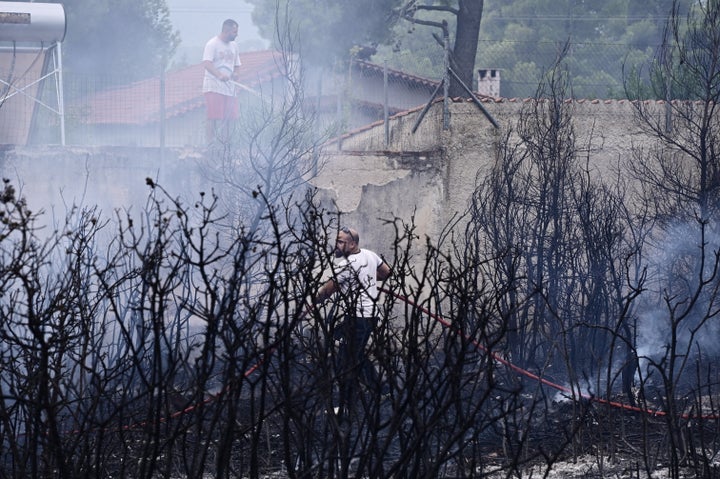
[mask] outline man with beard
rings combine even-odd
[[[339,302],[344,308],[344,322],[336,327],[336,335],[341,341],[339,356],[338,374],[340,378],[341,408],[349,406],[357,379],[362,379],[367,387],[386,394],[387,385],[383,388],[378,377],[378,373],[368,359],[366,349],[370,337],[379,319],[379,313],[377,303],[378,292],[377,283],[388,278],[391,273],[389,266],[375,252],[359,247],[360,239],[358,231],[343,226],[339,231],[336,239],[334,255],[338,260],[333,269],[333,276],[319,289],[315,299],[315,303],[321,303],[337,293]]]

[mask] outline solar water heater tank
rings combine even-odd
[[[63,5],[58,3],[12,2],[0,2],[0,41],[30,42],[51,43],[63,41],[66,31],[66,17]]]

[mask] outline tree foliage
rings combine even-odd
[[[179,34],[172,27],[169,17],[169,10],[165,0],[62,0],[67,18],[67,32],[64,44],[64,66],[68,70],[81,75],[100,74],[116,81],[124,81],[157,76],[166,65],[179,43]]]
[[[534,93],[542,74],[552,68],[565,44],[569,42],[572,46],[565,59],[572,85],[569,95],[586,98],[621,98],[625,96],[623,85],[623,73],[645,64],[662,44],[664,26],[671,13],[672,1],[668,0],[657,2],[588,2],[515,0],[511,2],[487,2],[483,10],[479,41],[477,49],[476,68],[498,68],[502,75],[502,95],[508,97],[529,97]],[[390,66],[423,76],[437,78],[442,75],[442,52],[424,28],[399,23],[394,30],[393,42],[379,47],[375,61],[387,61]],[[684,0],[679,3],[680,12],[686,12],[691,2]],[[454,18],[448,17],[450,31],[454,31]],[[440,21],[440,13],[434,12],[429,17]]]
[[[650,57],[661,42],[663,26],[670,13],[671,1],[653,2],[651,6],[638,7],[637,2],[562,1],[558,2],[518,0],[509,3],[489,5],[483,22],[478,60],[479,64],[501,69],[503,74],[504,96],[528,96],[539,78],[524,77],[524,70],[517,67],[527,63],[533,64],[540,72],[550,69],[563,45],[568,41],[572,46],[566,59],[573,89],[570,93],[576,97],[593,98],[622,97],[622,67],[631,68],[639,58],[641,63]]]
[[[478,35],[484,2],[475,0],[438,1],[423,3],[413,0],[401,0],[360,2],[346,1],[339,2],[325,1],[287,1],[269,2],[261,0],[250,0],[255,6],[253,17],[262,35],[267,38],[275,37],[275,25],[284,24],[285,20],[276,21],[278,17],[288,17],[298,37],[303,58],[311,64],[323,66],[331,65],[338,61],[346,61],[363,49],[366,55],[373,54],[379,45],[393,43],[397,25],[405,29],[412,25],[421,27],[427,34],[425,38],[439,54],[439,65],[443,65],[443,36],[448,33],[452,55],[451,60],[454,70],[466,85],[471,86],[477,50]],[[453,78],[451,85],[451,95],[468,95]]]
[[[452,52],[449,59],[449,66],[456,75],[449,77],[450,85],[449,96],[470,96],[466,89],[472,89],[480,26],[484,4],[484,0],[458,0],[454,2],[441,1],[424,4],[420,4],[415,0],[407,2],[402,11],[402,17],[411,23],[440,28],[443,33],[443,40],[440,42],[444,52],[446,37],[453,46],[447,45],[448,50]],[[437,13],[442,16],[439,21],[423,17],[429,13]],[[450,40],[449,26],[451,22],[454,26],[454,34]],[[433,36],[438,39],[437,35]]]
[[[254,5],[253,18],[262,36],[277,44],[278,33],[276,25],[289,26],[293,35],[297,37],[296,49],[302,53],[303,59],[311,64],[322,66],[332,65],[339,60],[348,60],[352,47],[377,45],[388,39],[394,17],[394,13],[401,0],[372,0],[360,2],[352,0],[298,0],[294,1],[284,0],[273,1],[259,0],[248,0]]]

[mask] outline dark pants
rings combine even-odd
[[[377,322],[377,318],[346,317],[339,329],[341,342],[339,353],[338,373],[340,382],[341,405],[348,406],[355,392],[359,380],[369,388],[379,388],[380,384],[377,372],[368,358],[366,347],[372,332]]]

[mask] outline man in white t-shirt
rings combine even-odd
[[[338,299],[345,309],[345,318],[343,324],[337,326],[341,334],[339,375],[341,379],[341,406],[347,406],[354,390],[354,385],[358,378],[364,379],[367,386],[382,391],[377,372],[367,357],[366,347],[372,332],[378,321],[377,299],[378,295],[377,283],[390,277],[391,269],[375,252],[359,247],[360,238],[358,232],[352,228],[342,227],[338,233],[335,246],[335,255],[338,260],[333,269],[333,276],[319,289],[314,303],[321,303],[337,293]]]
[[[227,141],[230,131],[230,122],[238,118],[238,101],[236,95],[234,80],[238,77],[240,62],[238,46],[234,41],[238,33],[238,23],[230,18],[223,22],[221,33],[208,41],[205,46],[203,54],[204,77],[202,90],[206,101],[207,111],[207,127],[206,134],[208,143],[217,138]],[[222,131],[218,130],[218,125],[222,125]]]

